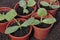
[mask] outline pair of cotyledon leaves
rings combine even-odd
[[[35,19],[32,17],[27,20],[22,24],[19,25],[21,26],[17,26],[9,27],[5,30],[5,34],[9,34],[15,32],[17,30],[19,29],[17,28],[26,27],[30,25],[36,25],[42,22],[38,21],[40,20]],[[56,19],[52,17],[53,18],[47,18],[41,21],[43,22],[41,23],[52,24],[56,22]],[[43,17],[41,16],[46,16],[47,14],[47,13],[46,9],[42,8],[41,8],[37,11],[38,15],[38,16]]]
[[[40,4],[44,6],[48,6],[52,8],[53,9],[58,9],[60,6],[60,5],[54,5],[47,3],[49,2],[41,1]],[[51,0],[52,4],[53,3],[57,0]]]
[[[28,6],[28,7],[32,7],[37,3],[33,0],[28,0],[26,4],[26,1],[24,0],[20,0],[19,2],[19,6],[23,7],[24,11],[23,9],[23,13],[27,13],[27,15],[29,11],[25,8]]]
[[[7,19],[5,20],[9,21],[12,20],[17,14],[15,10],[13,9],[12,9],[4,15],[2,14],[0,14],[0,21]]]

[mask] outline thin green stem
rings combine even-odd
[[[42,23],[43,18],[41,16],[40,22]]]
[[[20,26],[20,24],[14,17],[14,19],[19,26]]]

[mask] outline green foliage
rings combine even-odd
[[[11,9],[6,15],[6,17],[5,15],[6,20],[10,21],[11,20],[17,15],[16,11],[13,9]]]
[[[20,28],[22,27],[26,27],[32,24],[35,24],[35,25],[38,24],[36,22],[38,22],[39,23],[39,21],[34,19],[33,17],[30,18],[27,20],[23,24],[20,25],[19,22],[15,19],[16,22],[18,22],[17,24],[18,24],[18,26],[12,26],[12,27],[9,27],[5,30],[5,34],[9,34],[14,32]],[[36,21],[35,23],[34,21]],[[34,22],[34,23],[33,22]]]
[[[15,32],[17,30],[18,30],[19,27],[17,26],[11,26],[13,27],[9,27],[5,30],[5,34],[9,34]]]
[[[35,0],[28,0],[28,2],[27,6],[30,7],[34,6],[36,4]]]
[[[29,14],[28,13],[29,11],[28,10],[24,8],[23,13]]]
[[[44,6],[49,6],[50,4],[44,1],[41,1],[40,4]]]
[[[39,8],[37,12],[38,16],[42,17],[47,15],[47,10],[43,8],[40,8],[40,10]]]
[[[56,21],[56,19],[54,18],[47,18],[43,20],[43,23],[50,24],[57,22]]]
[[[29,14],[27,13],[29,12],[26,8],[28,7],[26,6],[31,7],[32,7],[37,3],[33,0],[28,0],[27,4],[25,1],[26,0],[20,0],[19,2],[19,6],[23,7],[23,13]]]
[[[20,6],[24,8],[28,7],[27,6],[25,0],[20,0],[19,2],[19,6]]]
[[[51,0],[51,1],[50,5],[48,2],[42,1],[39,3],[43,6],[50,7],[53,9],[58,9],[60,6],[60,5],[57,5],[51,4],[57,0]]]
[[[60,6],[58,5],[51,5],[51,8],[54,9],[58,9]]]
[[[0,21],[4,20],[5,18],[6,17],[2,14],[0,14]]]
[[[40,23],[40,21],[35,19],[34,20],[31,25],[36,25]]]
[[[17,14],[15,10],[13,9],[12,8],[9,12],[4,15],[5,14],[0,14],[0,21],[4,20],[5,19],[8,21],[12,20]]]
[[[31,25],[34,20],[34,18],[32,16],[31,18],[24,22],[21,26],[23,26],[28,27],[26,26]]]

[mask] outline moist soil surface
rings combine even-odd
[[[25,16],[29,14],[33,12],[31,11],[35,10],[31,7],[27,7],[26,9],[30,12],[27,14],[28,13],[23,13],[23,8],[19,6],[18,7],[16,11],[18,14],[18,15]]]
[[[10,34],[16,37],[20,37],[24,36],[29,33],[30,29],[30,27],[28,26],[26,27],[22,27],[20,30],[20,28],[16,31]],[[15,23],[10,26],[17,26],[17,24]],[[22,24],[24,22],[19,22]]]
[[[8,21],[7,20],[4,20],[0,21],[0,23],[4,23]],[[4,14],[4,15],[8,12],[2,12],[4,11],[0,12],[0,14]]]

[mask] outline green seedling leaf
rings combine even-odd
[[[43,20],[43,23],[50,24],[57,22],[56,21],[56,19],[54,18],[47,18]]]
[[[30,25],[31,25],[34,20],[34,18],[32,17],[30,18],[24,22],[21,26],[26,27]]]
[[[57,0],[49,0],[53,3]]]
[[[23,13],[24,13],[28,14],[28,10],[24,8]]]
[[[26,8],[26,4],[25,0],[20,0],[19,2],[19,6],[24,7],[22,8]]]
[[[52,9],[58,9],[60,6],[58,5],[51,5]]]
[[[39,3],[43,6],[49,6],[50,4],[44,1],[42,1]]]
[[[46,16],[47,14],[47,10],[43,8],[40,8],[40,10],[39,8],[37,12],[38,16],[43,17],[41,16]]]
[[[40,23],[40,21],[35,19],[32,23],[31,25],[36,25]]]
[[[1,21],[5,19],[5,15],[0,14],[0,21]]]
[[[5,34],[9,34],[14,32],[18,30],[19,27],[17,26],[11,26],[13,27],[9,27],[5,30]]]
[[[5,18],[6,16],[6,20],[10,21],[11,20],[17,15],[16,11],[13,9],[12,9],[6,14]]]
[[[28,0],[28,2],[27,6],[30,7],[34,6],[36,4],[35,0]]]

